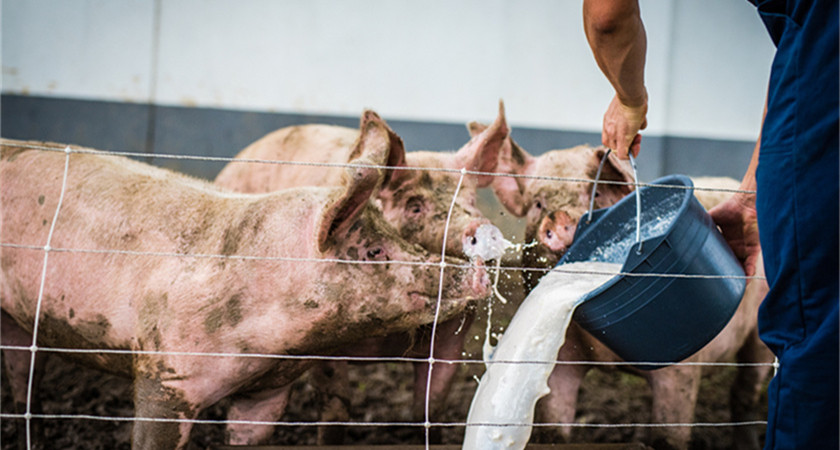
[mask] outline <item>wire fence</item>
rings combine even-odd
[[[361,426],[380,427],[401,426],[425,428],[426,449],[430,444],[430,428],[467,426],[466,422],[431,422],[430,396],[433,367],[437,364],[547,364],[539,361],[526,361],[467,359],[434,359],[437,328],[443,292],[444,272],[447,268],[468,269],[475,266],[469,262],[458,264],[446,263],[446,245],[442,246],[441,263],[391,260],[385,261],[366,261],[325,258],[306,258],[282,256],[265,256],[139,251],[105,248],[65,248],[52,246],[53,233],[60,218],[65,195],[72,154],[92,154],[110,156],[246,163],[291,165],[325,167],[370,167],[393,170],[431,170],[451,173],[459,177],[447,216],[443,242],[447,241],[453,209],[466,176],[502,176],[536,179],[561,183],[592,183],[591,179],[581,178],[520,175],[452,169],[433,169],[418,167],[393,167],[347,163],[322,163],[195,156],[151,153],[100,151],[68,146],[59,147],[29,143],[14,143],[17,147],[66,153],[60,197],[51,221],[45,245],[35,245],[8,241],[0,234],[0,249],[13,249],[43,252],[43,262],[32,335],[32,344],[28,346],[1,345],[3,351],[17,350],[30,352],[30,371],[28,379],[26,413],[1,413],[0,419],[21,419],[26,421],[26,448],[32,448],[31,421],[36,419],[47,420],[79,420],[125,422],[155,422],[224,425],[228,423],[261,426]],[[251,353],[162,351],[117,349],[78,349],[38,346],[41,312],[50,256],[58,253],[75,254],[119,255],[135,258],[181,258],[250,261],[274,261],[334,264],[407,265],[432,268],[439,267],[440,273],[434,319],[431,325],[431,345],[428,357],[374,357]],[[174,419],[170,418],[73,414],[42,414],[32,410],[32,397],[37,387],[34,383],[35,358],[38,352],[55,354],[144,355],[188,356],[207,358],[261,358],[279,360],[341,361],[371,363],[428,363],[424,422],[350,421],[273,421]],[[766,421],[743,421],[745,422],[693,423],[534,423],[533,427],[645,428],[694,427],[745,427],[766,425]],[[767,366],[776,367],[777,363],[700,362],[686,361],[677,363],[606,361],[556,361],[548,364],[567,365],[613,366],[667,366],[736,367]],[[656,273],[652,274],[622,273],[623,277],[715,278],[755,280],[764,278],[759,276]],[[544,268],[499,266],[498,271],[570,271],[560,268],[548,269]],[[750,194],[755,192],[735,189],[719,189],[698,187],[694,190]],[[683,186],[661,185],[638,182],[639,186],[658,187],[670,189],[689,189]],[[604,184],[636,185],[632,182],[598,181]],[[524,424],[502,424],[514,427]],[[587,271],[582,274],[600,273]]]

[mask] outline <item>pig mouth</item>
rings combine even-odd
[[[413,310],[418,310],[430,308],[436,303],[437,294],[433,295],[428,294],[417,291],[414,291],[409,293],[410,304]]]
[[[441,301],[440,305],[441,311],[445,311],[454,306],[452,302],[469,304],[475,301],[486,297],[489,293],[489,278],[486,274],[479,280],[475,280],[472,287],[473,291],[468,295],[457,298],[450,298],[444,293],[441,297]],[[409,292],[410,305],[413,310],[433,310],[437,304],[438,293],[430,294],[417,291]]]
[[[484,298],[488,296],[490,292],[491,281],[488,273],[482,267],[476,274],[472,281],[472,290],[477,295],[476,299],[480,298]]]

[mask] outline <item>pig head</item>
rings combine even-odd
[[[589,208],[593,178],[606,150],[584,146],[551,151],[537,157],[531,156],[509,138],[500,155],[499,172],[516,175],[518,177],[500,177],[494,181],[493,188],[501,203],[513,214],[526,217],[526,242],[534,242],[535,248],[523,252],[524,279],[529,291],[546,272],[526,268],[545,269],[554,267],[573,241],[575,227]],[[765,364],[772,361],[772,355],[759,339],[757,332],[757,309],[767,290],[764,279],[751,279],[738,309],[729,323],[715,339],[687,360],[693,362],[737,361],[748,365],[742,366],[731,389],[730,408],[733,422],[755,420],[760,389],[769,369]],[[580,361],[584,363],[556,365],[549,379],[550,394],[538,402],[537,411],[539,420],[546,423],[571,424],[575,422],[575,405],[580,384],[587,371],[596,366],[585,362],[620,362],[616,355],[573,321],[567,332],[566,340],[558,355],[558,361]],[[647,372],[634,371],[644,377],[653,388],[652,421],[656,423],[690,423],[693,419],[702,370],[700,365],[676,365]],[[627,164],[609,155],[604,164],[600,179],[609,181],[598,184],[594,204],[596,209],[610,206],[632,191],[632,174]],[[647,440],[657,448],[688,448],[691,431],[689,427],[651,428]],[[756,428],[735,427],[733,445],[738,448],[759,448]],[[721,178],[695,179],[695,187],[727,190],[738,189],[736,180]],[[699,189],[694,193],[707,210],[724,200],[732,193]],[[555,428],[544,427],[541,431],[552,443],[571,439],[572,428],[566,425]]]
[[[509,137],[500,150],[497,172],[516,176],[497,176],[492,183],[493,191],[500,202],[512,215],[526,218],[524,242],[532,245],[524,249],[522,256],[523,267],[538,270],[526,270],[523,274],[527,290],[533,288],[548,268],[554,267],[572,243],[578,222],[590,206],[593,183],[600,164],[603,163],[595,195],[594,208],[598,209],[612,205],[633,190],[633,176],[629,163],[620,160],[601,146],[596,148],[584,145],[562,150],[553,150],[537,157],[532,156]],[[482,133],[485,127],[477,123],[471,123],[469,127],[471,134]]]
[[[362,156],[393,168],[374,196],[387,219],[405,239],[421,245],[432,253],[442,253],[445,233],[448,228],[445,254],[463,258],[472,256],[471,247],[475,245],[475,230],[481,225],[490,223],[476,207],[476,189],[488,186],[493,178],[489,176],[466,175],[459,189],[460,169],[478,172],[493,172],[508,131],[502,104],[494,124],[474,136],[455,153],[426,151],[406,152],[401,138],[373,111],[363,112],[358,130],[326,125],[306,125],[283,128],[267,135],[242,150],[231,163],[221,170],[215,181],[216,185],[239,192],[261,193],[297,186],[334,186],[341,183],[341,163],[353,162]],[[362,153],[367,147],[353,144],[365,140],[374,122],[387,130],[391,145],[386,154],[366,155]],[[293,162],[297,164],[271,164],[252,162],[248,160]],[[449,210],[455,198],[451,216]]]
[[[131,160],[86,149],[63,152],[63,145],[1,140],[0,161],[2,245],[0,284],[4,344],[29,346],[36,321],[38,346],[103,351],[70,354],[78,362],[133,378],[136,417],[161,419],[134,423],[133,449],[184,448],[192,423],[201,410],[227,396],[259,390],[285,389],[309,364],[299,359],[240,357],[249,354],[292,355],[323,354],[361,338],[413,329],[434,319],[440,291],[439,317],[450,318],[487,293],[488,278],[481,267],[445,271],[441,279],[440,259],[401,238],[369,200],[385,178],[383,172],[369,164],[347,170],[341,187],[291,189],[263,195],[230,194],[201,181]],[[13,392],[25,395],[27,367],[8,367]],[[66,186],[53,233],[47,241],[65,181]],[[4,358],[7,365],[28,363],[27,358]],[[380,139],[362,144],[377,146],[388,142]],[[51,249],[45,259],[45,244]]]

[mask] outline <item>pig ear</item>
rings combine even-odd
[[[529,206],[525,194],[527,179],[520,177],[503,177],[495,177],[492,187],[496,196],[504,207],[513,215],[520,217],[525,215]],[[536,159],[516,144],[512,138],[508,136],[501,149],[497,166],[497,172],[502,173],[520,175],[528,174]]]
[[[360,120],[360,134],[348,159],[348,163],[362,158],[372,161],[373,165],[392,167],[405,167],[405,149],[402,139],[374,111],[365,110]],[[384,169],[384,177],[383,184],[387,185],[407,171],[402,170]]]
[[[344,184],[345,189],[338,198],[328,202],[323,211],[318,233],[318,243],[319,251],[323,253],[341,239],[341,234],[349,228],[367,204],[369,200],[382,181],[382,174],[380,170],[374,167],[352,167],[347,170]],[[356,163],[370,165],[372,161],[361,159]]]
[[[633,177],[632,168],[628,161],[624,161],[618,158],[615,152],[610,152],[603,166],[600,177],[601,180],[626,182],[633,183]],[[599,147],[594,150],[593,156],[589,164],[589,176],[594,179],[598,167],[606,152],[605,147]],[[627,185],[611,185],[611,188],[617,189],[622,196],[630,193],[633,189],[633,184]]]
[[[501,148],[509,133],[509,129],[506,122],[503,102],[500,101],[497,119],[490,125],[475,135],[469,126],[472,139],[455,154],[455,160],[457,168],[465,168],[470,171],[485,172],[495,172]],[[490,185],[494,177],[490,176],[478,176],[478,187],[484,187]]]
[[[391,129],[382,122],[387,130],[389,139],[389,149],[387,161],[382,164],[390,168],[385,169],[384,175],[383,186],[395,184],[399,184],[401,179],[406,179],[410,173],[406,170],[400,170],[399,167],[406,167],[406,154],[403,140]]]
[[[328,204],[324,209],[318,235],[319,250],[323,252],[336,243],[342,233],[348,229],[367,204],[374,192],[381,186],[388,170],[377,167],[391,165],[392,149],[395,145],[402,148],[401,140],[397,137],[398,145],[394,143],[392,132],[376,113],[367,110],[362,117],[360,127],[360,135],[353,147],[350,162],[355,166],[347,168],[342,185],[346,188],[338,199]]]
[[[472,121],[467,124],[467,129],[471,137],[475,137],[476,136],[488,128],[488,126],[484,124],[478,122]]]

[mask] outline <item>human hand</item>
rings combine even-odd
[[[628,153],[632,152],[633,156],[638,156],[640,150],[641,138],[639,131],[645,129],[647,125],[646,115],[647,111],[647,98],[646,93],[643,102],[637,106],[628,106],[621,102],[616,94],[612,100],[604,116],[602,134],[602,145],[612,149],[620,159],[629,159]]]
[[[709,210],[709,214],[720,229],[727,242],[743,266],[746,276],[756,276],[756,268],[761,251],[759,239],[759,234],[755,204],[755,194],[743,193],[736,193],[726,201]]]

